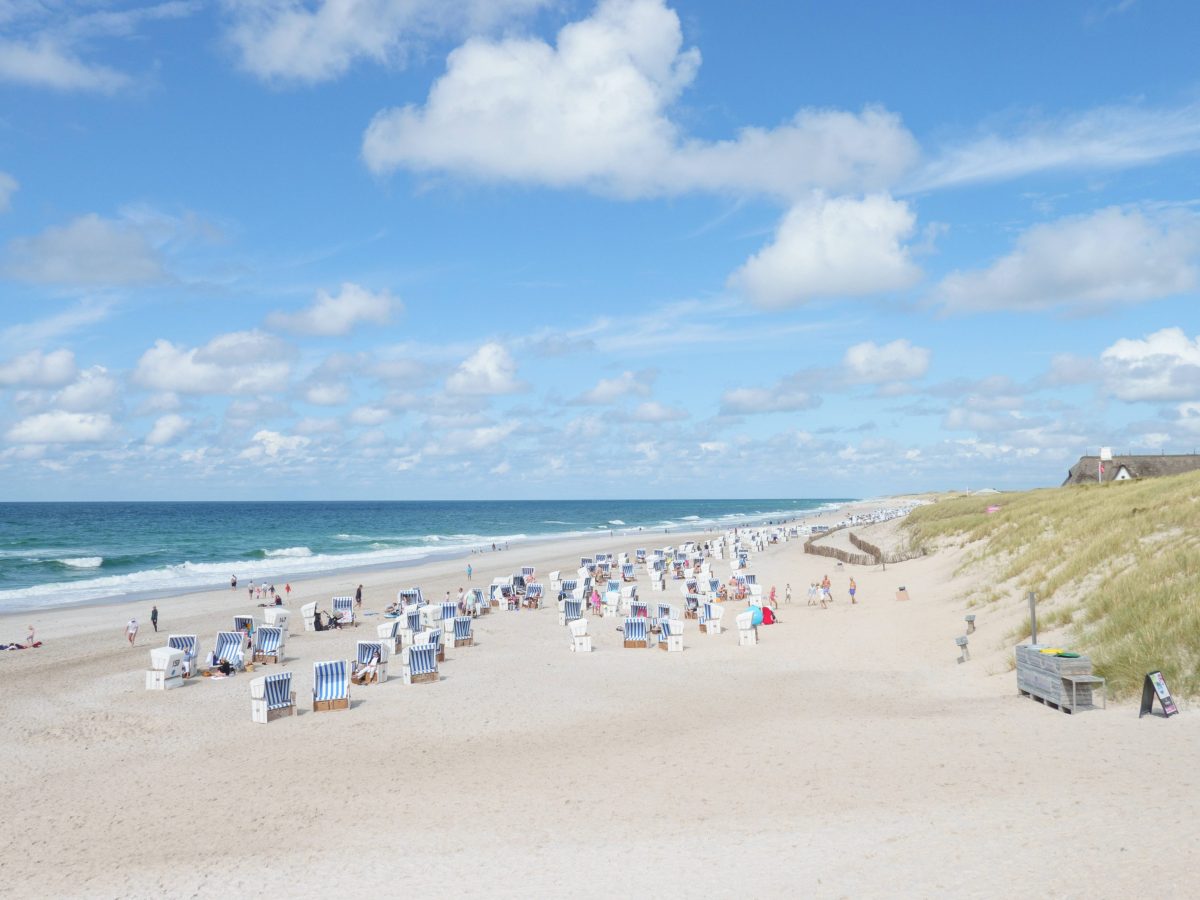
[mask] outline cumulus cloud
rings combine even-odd
[[[869,341],[848,347],[842,363],[848,380],[853,383],[877,384],[915,380],[922,377],[928,370],[931,354],[929,349],[912,345],[907,339],[898,339],[881,346]]]
[[[402,66],[411,50],[430,38],[474,33],[533,11],[548,4],[550,0],[354,0],[322,0],[304,4],[282,0],[224,0],[230,20],[227,36],[243,69],[264,80],[307,83],[319,82],[339,77],[359,60],[390,66]]]
[[[163,446],[174,442],[190,429],[192,422],[179,414],[168,414],[158,418],[145,439],[146,443],[153,446]]]
[[[998,310],[1042,310],[1057,307],[1086,311],[1170,296],[1194,289],[1197,284],[1196,258],[1200,251],[1200,223],[1194,215],[1181,213],[1153,216],[1134,209],[1111,207],[1086,215],[1069,217],[1030,228],[1018,238],[1014,250],[982,271],[950,273],[936,288],[932,298],[951,312]]]
[[[59,410],[53,410],[28,417],[18,422],[9,429],[5,437],[13,443],[85,443],[105,441],[115,436],[116,428],[109,414],[84,413]]]
[[[797,411],[810,409],[820,405],[820,398],[813,395],[801,386],[798,378],[783,378],[771,388],[738,388],[727,391],[722,395],[720,406],[721,413],[727,415],[740,415]]]
[[[751,258],[730,277],[730,286],[746,293],[755,303],[768,308],[785,307],[824,297],[865,295],[910,287],[922,276],[904,243],[913,233],[916,218],[906,203],[878,193],[861,198],[817,196],[790,209],[778,227],[773,242]]]
[[[75,382],[66,386],[53,397],[52,403],[56,408],[80,412],[94,411],[106,407],[115,400],[119,389],[118,383],[103,366],[94,366],[80,373]]]
[[[269,325],[304,334],[324,336],[335,336],[348,334],[359,323],[386,324],[392,313],[402,310],[402,304],[386,291],[374,293],[356,284],[342,283],[340,293],[332,295],[324,291],[318,291],[314,303],[306,309],[294,313],[276,312],[267,317]]]
[[[339,405],[348,402],[350,398],[350,392],[346,384],[336,383],[317,383],[306,388],[303,395],[306,402],[314,405],[329,406]]]
[[[1100,360],[1107,389],[1114,396],[1126,401],[1154,401],[1191,400],[1200,395],[1200,336],[1190,339],[1182,329],[1174,327],[1155,332],[1142,339],[1120,339],[1101,353]]]
[[[490,342],[483,345],[462,363],[446,382],[447,391],[454,395],[485,396],[515,393],[526,389],[526,385],[517,378],[516,364],[505,347],[497,342]]]
[[[634,409],[630,416],[633,421],[648,423],[661,423],[680,420],[688,418],[688,413],[684,410],[667,406],[657,401],[648,401],[640,404]]]
[[[699,70],[700,54],[696,48],[684,49],[679,17],[660,0],[602,0],[590,17],[564,26],[553,45],[534,38],[471,39],[449,55],[446,73],[434,84],[424,105],[385,109],[376,115],[363,137],[363,157],[374,172],[385,173],[399,168],[460,174],[481,179],[565,187],[586,187],[627,196],[709,190],[793,196],[815,186],[837,189],[878,188],[893,181],[916,158],[916,142],[894,115],[871,107],[859,114],[833,110],[804,110],[776,129],[746,128],[734,139],[710,142],[687,138],[668,112]]]
[[[12,195],[18,190],[19,185],[16,179],[6,172],[0,171],[0,213],[7,212],[10,208]]]
[[[160,256],[141,229],[128,220],[106,219],[93,213],[76,218],[64,226],[51,226],[36,236],[12,239],[7,246],[5,271],[10,277],[38,284],[60,284],[74,286],[109,286],[151,283],[165,279],[166,273]]]
[[[359,406],[349,414],[348,419],[352,424],[370,426],[378,425],[388,420],[392,414],[390,410],[381,407],[365,406]]]
[[[161,339],[142,355],[133,374],[134,382],[151,390],[189,394],[232,395],[266,393],[281,389],[286,383],[291,367],[284,357],[284,347],[278,339],[257,331],[222,334],[200,348],[185,348]]]
[[[633,371],[627,370],[614,378],[600,379],[594,386],[571,402],[582,405],[608,405],[631,395],[649,396],[656,373],[652,370]]]
[[[285,435],[275,431],[267,430],[260,430],[253,435],[251,444],[239,454],[239,458],[255,461],[267,459],[275,459],[293,454],[306,448],[311,442],[309,438],[298,435]]]
[[[39,350],[34,350],[10,359],[0,362],[0,386],[55,387],[63,385],[75,378],[77,372],[74,354],[65,348],[46,354]]]

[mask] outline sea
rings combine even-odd
[[[795,520],[851,501],[849,497],[824,499],[471,501],[81,502],[0,503],[0,612],[166,596],[224,586],[236,574],[240,586],[253,581],[277,584],[340,571],[409,565],[506,546],[517,550],[523,543],[612,533],[631,537],[631,547],[670,543],[664,534]]]

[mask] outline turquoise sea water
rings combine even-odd
[[[200,590],[225,585],[235,573],[241,585],[253,580],[281,583],[311,574],[376,566],[411,564],[439,556],[464,555],[491,545],[612,531],[631,536],[631,544],[662,545],[651,534],[791,519],[847,501],[840,499],[749,500],[471,501],[311,502],[0,503],[0,611]]]

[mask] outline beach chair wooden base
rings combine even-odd
[[[345,709],[349,709],[349,698],[341,698],[343,699],[327,700],[323,701],[319,700],[313,700],[313,711],[315,712]]]
[[[434,672],[406,676],[406,683],[411,684],[436,683],[439,678],[438,673]]]
[[[265,664],[269,660],[271,663],[278,664],[283,661],[283,657],[281,653],[264,653],[254,652],[250,665],[261,663]]]
[[[624,640],[624,648],[637,648],[644,649],[649,647],[649,642],[646,640]]]
[[[473,646],[473,635],[469,637],[461,639],[454,639],[454,648]]]
[[[261,724],[267,724],[281,717],[294,715],[296,709],[295,702],[296,694],[293,690],[290,695],[291,705],[274,709],[267,709],[266,699],[255,699],[251,701],[252,713],[252,721]]]

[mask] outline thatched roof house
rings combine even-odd
[[[1099,456],[1084,456],[1070,469],[1064,484],[1093,484],[1099,482],[1122,481],[1142,478],[1174,475],[1200,470],[1200,454],[1177,454],[1173,455],[1135,455],[1115,456],[1109,461],[1104,461],[1104,473],[1098,476]]]

